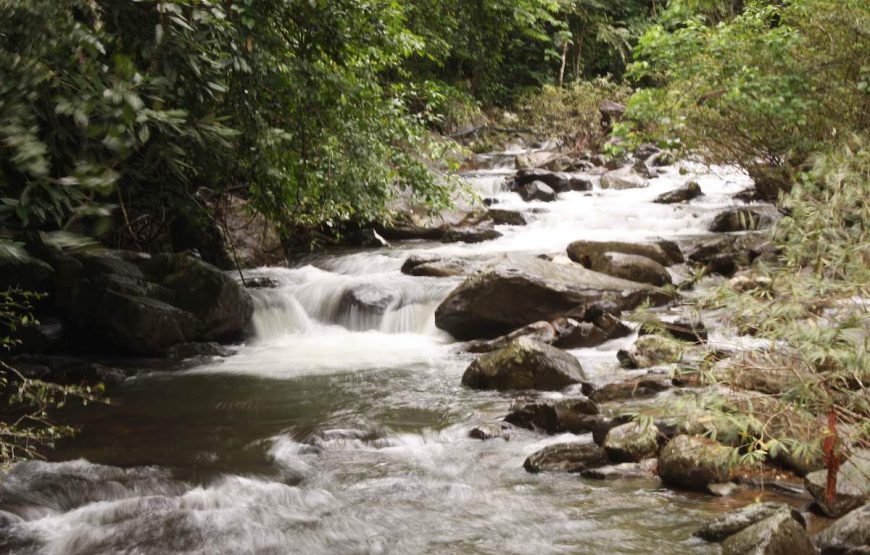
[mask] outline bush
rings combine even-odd
[[[825,150],[832,140],[870,127],[870,47],[866,31],[870,26],[870,4],[861,0],[796,0],[773,2],[757,0],[745,3],[745,8],[734,17],[728,17],[729,10],[715,13],[690,10],[685,2],[673,2],[661,21],[646,32],[635,50],[636,62],[630,67],[630,76],[653,87],[639,91],[629,102],[629,121],[618,130],[624,137],[637,141],[653,139],[688,150],[697,150],[714,163],[737,163],[756,179],[759,191],[771,200],[793,183],[814,152]]]

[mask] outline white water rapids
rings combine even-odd
[[[407,242],[386,249],[312,258],[295,268],[262,268],[250,274],[270,278],[278,287],[255,290],[254,336],[232,356],[182,371],[149,373],[129,380],[111,392],[113,406],[90,408],[72,416],[83,432],[51,455],[61,462],[20,463],[0,483],[0,548],[15,553],[82,554],[113,553],[647,553],[672,554],[718,550],[690,536],[699,523],[724,508],[721,501],[662,489],[656,480],[596,483],[565,474],[529,475],[521,468],[524,458],[547,444],[570,440],[590,441],[589,436],[544,436],[518,429],[505,440],[478,441],[467,437],[472,426],[501,419],[515,398],[504,394],[464,390],[459,380],[471,358],[434,325],[434,310],[461,278],[410,277],[399,271],[411,254],[480,255],[502,252],[558,253],[575,239],[636,241],[658,237],[679,240],[703,234],[715,214],[734,203],[732,196],[752,183],[733,169],[686,164],[667,168],[644,189],[614,191],[596,190],[561,194],[555,203],[525,202],[500,187],[512,169],[495,168],[465,175],[475,190],[498,200],[497,207],[524,211],[528,226],[499,226],[502,238],[480,244]],[[605,383],[623,375],[614,355],[630,338],[574,351],[593,381]],[[685,205],[653,205],[653,198],[690,180],[698,181],[706,195]]]

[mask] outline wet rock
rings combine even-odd
[[[628,462],[588,469],[583,470],[580,474],[582,478],[597,480],[616,480],[643,479],[654,478],[657,462],[655,458],[651,458],[638,462]]]
[[[655,167],[662,167],[674,165],[677,161],[675,157],[668,152],[663,151],[654,155],[650,160],[650,164]]]
[[[694,343],[704,343],[708,338],[708,332],[706,326],[701,320],[682,317],[670,321],[656,320],[652,322],[642,324],[637,332],[641,336],[655,334],[663,332],[677,339]]]
[[[557,332],[552,323],[542,321],[530,324],[498,338],[490,340],[473,341],[467,344],[465,350],[472,353],[486,353],[502,349],[518,338],[523,337],[543,343],[550,344],[554,343],[557,337]]]
[[[54,291],[55,283],[55,271],[50,264],[22,252],[19,256],[0,256],[0,291],[16,288],[30,291],[50,293]]]
[[[596,404],[587,398],[557,401],[526,403],[512,408],[510,413],[504,418],[506,422],[522,428],[541,431],[549,434],[566,433],[580,434],[589,432],[600,427],[603,419]]]
[[[641,377],[618,382],[610,383],[603,386],[597,389],[590,394],[590,398],[599,403],[630,399],[635,399],[653,397],[659,393],[672,388],[671,383],[666,379],[662,377]]]
[[[520,226],[528,224],[525,217],[520,211],[502,209],[494,209],[490,208],[488,212],[490,217],[496,225],[505,225]]]
[[[555,323],[556,335],[553,345],[559,348],[565,349],[589,348],[602,344],[610,338],[608,333],[601,328],[590,322],[579,322],[571,318],[566,318]]]
[[[548,446],[525,459],[523,466],[529,473],[536,473],[548,471],[577,473],[590,468],[600,467],[608,463],[607,455],[603,449],[593,443],[564,443]]]
[[[817,551],[811,542],[802,523],[798,521],[788,512],[779,512],[744,529],[736,534],[729,537],[722,543],[722,555],[815,555]]]
[[[509,184],[509,190],[517,192],[521,192],[524,187],[533,182],[539,181],[547,185],[558,193],[572,191],[587,191],[592,190],[592,182],[586,178],[561,172],[555,172],[538,169],[520,171],[512,180]]]
[[[222,341],[235,339],[241,335],[253,312],[253,304],[246,290],[233,278],[201,260],[180,254],[150,256],[137,253],[105,250],[79,253],[75,256],[80,264],[78,285],[70,304],[70,321],[78,333],[78,340],[99,351],[110,349],[128,354],[164,356],[167,347],[184,342]]]
[[[518,192],[523,199],[528,202],[533,201],[541,201],[548,202],[556,200],[556,192],[549,186],[541,181],[534,181],[519,188]]]
[[[745,267],[759,257],[775,257],[777,248],[762,234],[749,234],[742,236],[723,236],[703,241],[692,246],[689,252],[688,260],[695,265],[706,267],[707,272],[721,274],[727,276],[733,275],[738,268]]]
[[[649,179],[656,177],[658,173],[655,169],[646,164],[644,160],[637,160],[631,167],[634,172],[640,176]]]
[[[641,256],[621,253],[605,252],[598,258],[591,260],[588,269],[627,280],[658,286],[664,286],[672,283],[671,276],[664,267],[651,259]]]
[[[428,253],[411,255],[403,264],[401,271],[406,274],[416,276],[443,277],[460,276],[472,274],[487,263],[487,259],[479,257],[445,256]]]
[[[461,242],[470,244],[483,242],[496,239],[503,235],[492,227],[492,222],[472,227],[464,227],[445,230],[440,240],[445,243],[452,243]]]
[[[269,277],[261,276],[247,277],[246,275],[244,282],[244,286],[250,289],[273,289],[279,287],[279,283],[275,280]]]
[[[643,368],[680,361],[682,350],[680,344],[674,340],[660,335],[644,335],[639,337],[635,343],[627,349],[618,350],[617,357],[621,365],[625,368]]]
[[[852,554],[857,555],[870,553],[870,504],[853,510],[838,520],[829,527],[813,537],[814,542],[820,549],[822,555],[845,555]]]
[[[435,324],[458,339],[490,338],[499,336],[536,321],[552,321],[560,317],[585,313],[601,303],[608,303],[616,310],[626,310],[634,308],[647,299],[655,306],[670,301],[670,295],[660,289],[590,271],[578,266],[553,263],[528,255],[509,254],[499,256],[468,278],[446,298],[435,312]],[[587,320],[582,316],[576,319]]]
[[[827,470],[819,470],[808,474],[805,479],[805,485],[817,504],[825,515],[836,518],[844,515],[870,501],[870,451],[860,451],[842,464],[837,474],[837,483],[833,499],[828,500],[826,495],[827,475]]]
[[[510,436],[510,427],[508,424],[495,422],[496,423],[487,423],[476,426],[471,429],[468,434],[470,438],[483,441],[500,438],[500,439],[509,440]]]
[[[612,428],[605,437],[602,446],[610,459],[615,462],[638,462],[656,455],[659,447],[658,441],[659,437],[657,428],[652,425],[646,426],[636,422],[631,422]]]
[[[651,143],[643,143],[636,148],[633,154],[636,159],[642,160],[646,160],[662,151],[655,145]]]
[[[763,200],[762,196],[754,187],[749,187],[740,191],[733,196],[734,199],[747,203],[755,202]]]
[[[632,243],[613,241],[592,241],[580,240],[571,243],[567,248],[568,257],[573,261],[586,267],[591,266],[595,260],[601,257],[606,253],[620,253],[644,257],[652,260],[663,266],[668,266],[684,262],[684,258],[678,246],[672,241],[662,240],[646,243]]]
[[[65,385],[80,385],[115,384],[124,380],[127,376],[122,370],[73,356],[43,355],[24,354],[5,359],[12,366],[27,378]]]
[[[656,198],[653,202],[661,204],[675,204],[688,202],[703,195],[700,185],[696,182],[692,181],[675,190],[664,193]]]
[[[727,482],[723,483],[709,484],[707,488],[708,493],[718,497],[729,497],[735,494],[740,489],[739,485],[733,482]]]
[[[559,390],[569,385],[579,383],[586,379],[582,367],[575,357],[565,352],[545,344],[525,338],[519,338],[503,349],[481,356],[470,365],[462,377],[462,384],[475,389],[518,390],[528,389],[545,390]]]
[[[354,312],[378,315],[383,313],[398,300],[395,292],[388,288],[371,284],[361,283],[350,287],[343,292],[338,304],[338,313],[342,314]]]
[[[774,218],[769,214],[746,208],[740,208],[738,209],[732,209],[719,214],[715,217],[709,228],[710,231],[723,233],[756,230],[768,227],[774,222]]]
[[[665,483],[669,485],[704,491],[709,484],[729,481],[731,473],[730,465],[731,449],[708,439],[697,436],[677,435],[659,452],[657,467],[658,474]]]
[[[181,360],[198,357],[227,357],[233,354],[231,349],[214,342],[203,342],[199,343],[184,343],[172,346],[167,352],[168,358],[177,360]]]
[[[752,504],[719,516],[696,531],[694,535],[710,542],[720,542],[750,526],[777,514],[787,514],[805,527],[805,520],[800,512],[783,503],[769,502]]]
[[[619,190],[639,188],[645,188],[649,184],[646,178],[638,174],[629,166],[612,170],[602,175],[600,179],[600,185],[602,189],[610,189]]]
[[[560,153],[551,151],[538,151],[534,152],[528,152],[516,155],[515,160],[515,167],[519,170],[528,170],[542,167],[556,160],[561,156]]]

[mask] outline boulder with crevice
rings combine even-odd
[[[778,512],[772,516],[760,521],[725,539],[722,545],[722,555],[815,555],[817,551],[808,536],[804,525],[787,512]]]
[[[554,263],[529,255],[508,254],[499,256],[468,278],[447,297],[437,309],[435,315],[435,325],[462,340],[497,337],[536,321],[552,321],[560,317],[569,316],[579,320],[587,320],[585,315],[598,306],[606,304],[615,311],[630,310],[647,301],[654,305],[665,304],[672,296],[661,289],[593,272],[579,266]]]
[[[870,553],[870,503],[853,510],[813,537],[814,544],[820,549],[822,555],[829,555],[866,554]]]
[[[738,533],[752,525],[780,513],[788,514],[797,521],[805,526],[806,522],[802,514],[785,503],[773,502],[762,502],[751,504],[721,515],[706,524],[693,534],[709,542],[720,542],[733,535]]]

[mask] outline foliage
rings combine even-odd
[[[683,1],[670,3],[660,22],[647,30],[635,50],[636,62],[630,66],[630,77],[650,86],[638,92],[629,103],[630,120],[618,131],[635,142],[652,138],[667,145],[700,152],[713,162],[738,163],[756,178],[761,193],[775,199],[777,190],[793,182],[812,153],[823,150],[831,140],[868,128],[870,113],[870,48],[867,31],[870,26],[870,8],[866,2],[854,0],[833,3],[825,0],[753,1],[742,3]]]
[[[56,424],[49,417],[49,410],[62,408],[69,399],[85,403],[96,400],[102,388],[60,385],[29,378],[6,362],[0,359],[0,399],[3,403],[0,412],[0,469],[19,460],[40,457],[40,449],[52,447],[55,441],[73,434],[74,430],[70,427]],[[0,350],[9,351],[19,343],[15,335],[22,328],[36,323],[31,314],[32,302],[38,299],[40,295],[18,290],[8,290],[0,293]]]
[[[591,81],[579,81],[571,83],[564,87],[544,86],[539,90],[523,96],[517,103],[517,109],[522,127],[527,127],[539,135],[559,139],[574,149],[597,148],[605,139],[599,107],[604,100],[623,101],[628,95],[627,88],[604,78]]]

